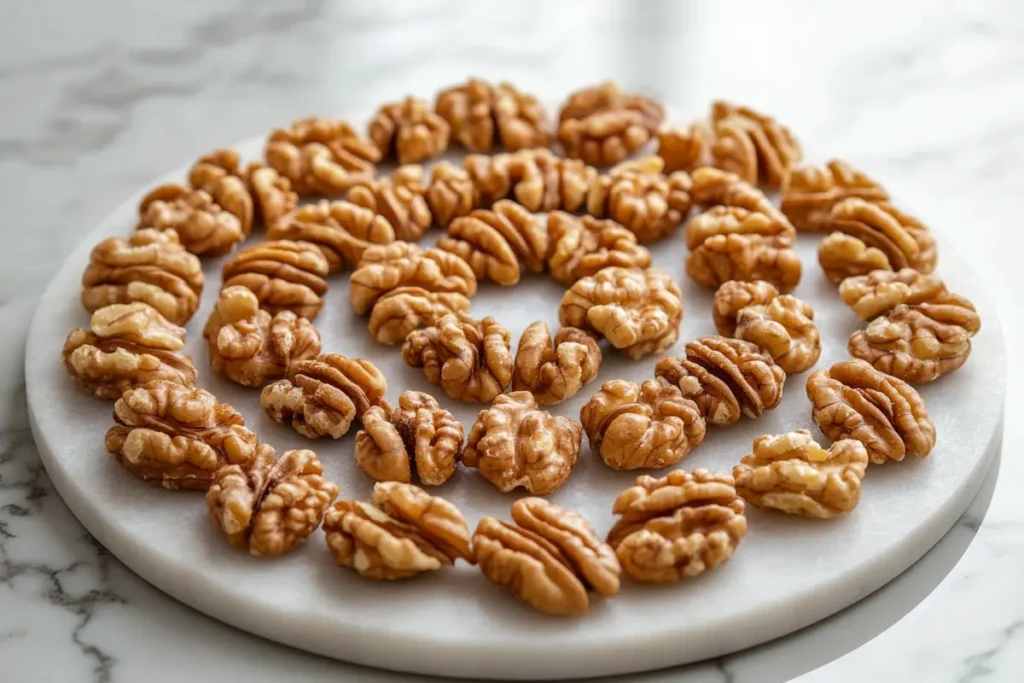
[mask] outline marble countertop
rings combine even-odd
[[[551,97],[608,77],[659,96],[694,117],[715,97],[731,98],[770,111],[794,129],[817,160],[836,155],[864,168],[956,245],[977,268],[999,308],[1008,341],[1021,335],[1018,264],[1022,239],[1016,226],[1024,182],[1024,6],[1014,2],[704,3],[522,0],[513,13],[488,3],[399,0],[372,2],[207,0],[157,4],[118,0],[39,0],[11,5],[0,28],[0,170],[6,241],[0,252],[0,365],[9,379],[0,385],[0,674],[3,681],[274,680],[406,680],[279,647],[222,625],[161,595],[97,545],[55,494],[35,451],[27,424],[23,375],[24,335],[40,290],[71,248],[112,207],[162,173],[207,151],[311,113],[368,112],[378,103],[412,92],[428,94],[469,74],[504,78]],[[1003,458],[976,502],[938,546],[902,577],[856,606],[788,638],[712,662],[645,676],[641,680],[768,681],[804,676],[806,681],[1017,681],[1024,675],[1024,520],[1022,441],[1020,384],[1010,380]],[[1020,378],[1020,361],[1010,357],[1010,378]]]

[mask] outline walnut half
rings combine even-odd
[[[590,382],[596,377],[601,361],[601,352],[593,337],[579,329],[570,327],[560,328],[553,340],[546,324],[538,320],[525,329],[520,339],[514,363],[512,387],[515,391],[531,391],[539,405],[552,405],[562,402],[575,395],[582,386]]]
[[[283,311],[289,311],[300,317],[311,320],[315,318],[323,306],[323,297],[328,288],[324,278],[329,273],[328,262],[316,245],[308,242],[283,240],[270,240],[242,250],[223,266],[222,272],[224,288],[237,285],[249,289],[257,298],[261,308],[272,314]]]
[[[593,275],[605,267],[646,268],[651,264],[651,253],[646,247],[639,245],[634,233],[611,220],[602,220],[587,216],[576,216],[560,211],[553,211],[548,215],[547,224],[548,240],[547,265],[551,276],[559,283],[570,286],[581,278]]]

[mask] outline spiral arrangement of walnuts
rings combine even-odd
[[[263,161],[243,166],[236,152],[219,149],[195,162],[185,184],[157,186],[141,200],[137,232],[98,243],[83,276],[82,305],[92,314],[90,327],[69,333],[62,359],[79,389],[116,403],[106,449],[131,475],[171,490],[205,490],[211,520],[231,545],[267,558],[293,551],[321,526],[333,559],[370,579],[402,579],[462,562],[478,564],[484,576],[543,613],[579,616],[587,610],[591,594],[617,595],[622,572],[638,581],[668,583],[695,576],[725,564],[747,533],[745,505],[822,519],[847,514],[858,505],[867,465],[929,455],[937,438],[923,400],[913,386],[955,371],[965,363],[981,321],[973,305],[936,278],[937,244],[924,224],[895,207],[881,185],[840,160],[801,167],[802,147],[786,126],[749,107],[715,101],[708,116],[685,127],[665,126],[661,103],[608,82],[571,93],[552,124],[538,98],[509,84],[472,79],[439,93],[434,104],[412,96],[380,107],[364,135],[349,122],[316,116],[271,133]],[[822,448],[806,429],[759,437],[731,473],[677,469],[660,478],[642,475],[612,503],[618,520],[603,542],[581,515],[531,496],[511,506],[512,524],[485,516],[472,533],[460,509],[410,483],[438,486],[470,468],[504,494],[520,487],[544,496],[565,485],[581,456],[584,433],[591,455],[615,471],[673,466],[744,416],[754,420],[781,403],[787,375],[808,371],[819,359],[822,344],[810,305],[790,295],[804,273],[793,246],[798,233],[826,233],[818,254],[824,274],[867,327],[849,338],[850,360],[813,372],[805,384],[813,419],[833,444]],[[205,284],[200,258],[227,254],[261,228],[269,238],[240,250],[223,264],[221,293],[203,328],[213,372],[239,385],[258,388],[268,417],[310,439],[355,436],[352,464],[376,482],[371,501],[341,500],[318,455],[308,449],[277,453],[248,428],[241,414],[199,386],[197,368],[181,348]],[[349,300],[378,343],[400,347],[401,357],[454,400],[484,404],[474,425],[463,425],[429,393],[405,391],[392,406],[384,373],[371,361],[324,350],[314,322],[339,272],[348,269]],[[502,321],[470,310],[480,287],[514,286],[529,275],[545,274],[564,288],[555,333],[541,320],[524,330],[516,347]],[[683,291],[666,271],[653,267],[647,242],[683,240],[690,252],[684,269],[697,284],[718,288],[712,310],[718,335],[688,340],[675,354],[683,316]],[[656,355],[653,376],[640,383],[607,377],[576,416],[559,415],[556,408],[597,378],[606,352],[634,359]],[[445,160],[423,168],[452,145],[473,152],[460,165]],[[433,225],[446,230],[433,247],[418,243]],[[402,165],[387,176],[380,165],[393,159]],[[782,193],[778,208],[763,189]]]

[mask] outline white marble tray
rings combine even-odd
[[[59,359],[66,332],[89,321],[79,302],[79,280],[93,245],[105,236],[128,234],[135,226],[137,197],[131,198],[88,234],[60,269],[42,297],[29,333],[26,373],[32,427],[43,461],[60,494],[89,531],[139,575],[186,604],[242,629],[302,649],[363,664],[412,672],[480,678],[542,678],[592,676],[652,669],[720,655],[784,635],[830,615],[882,586],[912,564],[946,532],[972,499],[995,452],[1005,390],[1005,353],[999,322],[973,274],[949,245],[941,242],[939,273],[952,289],[974,300],[984,320],[971,359],[961,371],[920,389],[938,430],[938,443],[930,458],[871,467],[859,509],[845,519],[819,522],[748,510],[749,532],[733,559],[719,570],[689,582],[663,588],[627,582],[616,599],[595,599],[587,616],[576,621],[548,618],[530,611],[486,582],[475,568],[463,565],[400,583],[374,583],[334,565],[319,530],[299,550],[279,560],[261,560],[231,549],[209,523],[202,495],[161,491],[141,483],[117,465],[102,446],[113,405],[77,393]],[[343,497],[367,498],[371,485],[351,461],[354,431],[341,440],[311,442],[266,418],[259,406],[259,392],[238,387],[211,374],[201,330],[219,290],[221,260],[209,260],[202,307],[189,325],[188,347],[201,371],[200,384],[239,409],[262,439],[281,449],[312,446],[320,454],[329,477],[340,484]],[[326,306],[317,321],[327,351],[370,358],[388,375],[390,400],[409,387],[434,393],[469,429],[480,406],[457,405],[401,361],[399,349],[376,345],[348,304],[347,273],[332,278]],[[710,431],[705,441],[680,466],[728,470],[747,452],[755,436],[806,427],[817,433],[804,392],[805,373],[788,379],[782,405],[758,420]],[[801,237],[797,246],[806,271],[795,294],[813,304],[825,348],[818,367],[846,358],[846,339],[861,323],[843,304],[816,264],[817,238]],[[516,337],[531,322],[541,318],[555,328],[561,288],[545,276],[529,276],[512,291],[485,284],[473,302],[472,313],[496,315]],[[584,514],[602,534],[612,525],[611,502],[636,476],[608,470],[583,443],[585,449],[569,481],[550,499]],[[684,341],[714,332],[710,311],[711,292],[695,286],[684,274],[685,247],[679,234],[652,247],[656,265],[668,271],[682,287],[685,310],[681,339],[669,353],[681,353]],[[500,494],[474,471],[461,468],[452,481],[436,490],[461,507],[472,527],[484,514],[506,518],[513,496]],[[573,416],[603,380],[622,377],[640,381],[652,375],[655,357],[633,362],[608,351],[597,382],[552,412]],[[247,157],[258,155],[260,140],[237,146]],[[921,217],[942,232],[941,217],[927,214]],[[166,177],[180,182],[184,168]]]

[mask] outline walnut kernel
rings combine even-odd
[[[548,249],[546,257],[548,268],[553,278],[568,287],[580,279],[594,274],[605,267],[646,268],[651,264],[651,252],[639,244],[634,233],[611,220],[602,220],[587,216],[576,216],[560,211],[552,211],[547,217]]]
[[[398,287],[381,296],[373,306],[369,320],[369,330],[377,342],[384,344],[396,344],[404,342],[405,338],[414,330],[437,325],[441,318],[448,314],[466,314],[470,306],[469,298],[459,293],[447,292],[432,292],[420,287]]]
[[[546,324],[540,321],[531,324],[522,333],[515,358],[512,385],[513,391],[531,391],[539,405],[551,405],[560,403],[575,395],[581,387],[595,379],[601,362],[601,352],[594,337],[576,328],[566,327],[559,329],[553,340]]]
[[[457,255],[438,249],[428,249],[409,253],[404,256],[382,261],[367,261],[354,271],[350,279],[349,296],[354,310],[360,314],[368,313],[382,296],[400,287],[417,287],[436,293],[454,293],[472,297],[477,292],[477,280],[470,265]]]
[[[871,203],[883,203],[889,201],[888,193],[881,185],[843,161],[834,159],[823,166],[810,165],[793,168],[783,183],[781,193],[781,210],[790,220],[797,230],[815,232],[823,230],[828,223],[831,210],[834,205],[848,198],[858,198]]]
[[[169,230],[176,232],[181,244],[191,253],[206,256],[216,256],[225,254],[246,237],[241,223],[235,215],[224,209],[207,193],[201,190],[195,190],[179,185],[169,184],[157,187],[142,199],[139,209],[139,229],[151,228],[162,231]]]
[[[326,195],[343,192],[355,185],[372,179],[376,172],[376,165],[381,159],[380,152],[373,142],[359,135],[354,128],[344,121],[319,117],[312,117],[297,120],[289,127],[273,131],[268,139],[264,154],[269,165],[290,181],[293,189],[301,196]]]
[[[367,184],[354,186],[345,197],[348,201],[371,210],[390,224],[397,240],[414,241],[421,239],[432,224],[432,215],[426,199],[427,187],[424,182],[424,172],[421,166],[410,164],[399,167],[388,177],[375,180]],[[383,226],[374,225],[375,230],[369,231],[378,244],[384,232]]]
[[[520,261],[529,271],[538,272],[543,271],[547,245],[547,233],[544,223],[517,203],[501,199],[489,210],[477,209],[466,216],[455,219],[448,227],[448,233],[438,241],[438,248],[456,255],[470,265],[477,280],[488,279],[505,286],[516,284],[520,278]]]
[[[431,111],[427,102],[418,98],[410,96],[399,102],[389,103],[382,106],[369,123],[368,136],[380,151],[384,159],[397,158],[398,164],[414,164],[433,158],[443,153],[448,147],[450,128],[444,118]]]
[[[324,279],[329,269],[327,260],[316,245],[308,242],[283,240],[270,240],[242,250],[222,268],[223,287],[242,286],[253,292],[258,300],[260,307],[272,314],[289,311],[302,318],[314,319],[322,308],[327,285]]]
[[[361,260],[365,250],[375,245],[386,245],[395,241],[395,231],[388,219],[378,213],[376,207],[370,208],[348,201],[322,201],[303,206],[281,217],[268,231],[268,237],[273,240],[292,240],[315,244],[321,249],[328,263],[330,273],[336,271],[345,266],[355,267]]]

